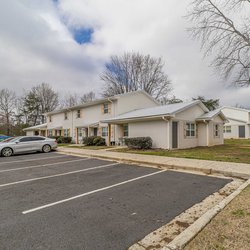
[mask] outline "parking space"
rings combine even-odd
[[[2,249],[125,249],[142,238],[149,233],[167,223],[180,213],[219,189],[229,182],[230,180],[157,169],[117,163],[112,161],[63,155],[55,153],[35,154],[0,159],[0,240]]]

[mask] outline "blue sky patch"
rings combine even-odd
[[[81,29],[73,30],[73,36],[75,41],[79,44],[81,44],[90,43],[92,39],[93,29],[83,29],[85,28]]]

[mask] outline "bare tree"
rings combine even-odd
[[[64,95],[63,99],[61,101],[61,108],[65,108],[75,106],[79,104],[80,104],[80,98],[78,94],[76,93],[69,93],[65,95]]]
[[[46,122],[45,121],[44,113],[50,112],[57,108],[59,104],[59,97],[58,93],[54,91],[50,85],[46,83],[43,83],[35,87],[34,88],[35,92],[38,98],[40,106],[40,110],[42,117],[42,123]]]
[[[81,104],[82,103],[86,103],[92,101],[96,99],[95,97],[95,93],[92,91],[89,92],[84,94],[83,95],[80,99]]]
[[[15,92],[12,91],[7,89],[3,89],[1,90],[0,91],[0,110],[4,118],[5,123],[6,127],[6,131],[7,135],[10,135],[10,131],[11,125],[13,121],[13,118],[15,110],[16,100],[16,96]]]
[[[131,52],[133,53],[126,53],[121,56],[111,56],[110,63],[106,64],[106,70],[101,74],[100,78],[104,81],[105,85],[103,93],[103,96],[106,97],[138,90],[145,90],[149,94],[155,98],[159,99],[169,94],[171,90],[171,83],[169,79],[167,74],[163,71],[164,64],[161,58],[154,58],[149,55],[144,55],[137,53]]]
[[[172,104],[181,103],[184,101],[178,98],[174,95],[172,96],[167,98],[165,97],[159,100],[162,105]]]
[[[44,113],[52,111],[57,108],[59,104],[59,100],[58,93],[54,91],[50,85],[45,83],[42,83],[42,84],[35,86],[27,93],[25,95],[23,99],[23,112],[24,116],[26,116],[28,120],[28,123],[33,126],[45,122],[45,118]]]
[[[233,82],[239,86],[248,86],[250,83],[250,21],[249,17],[250,7],[250,0],[194,0],[191,5],[191,9],[188,15],[189,19],[194,22],[194,26],[189,30],[195,39],[201,40],[202,48],[205,52],[205,57],[211,53],[215,53],[215,57],[211,64],[216,67],[226,80],[233,76]],[[248,17],[243,15],[248,12]]]

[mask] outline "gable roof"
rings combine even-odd
[[[241,108],[227,106],[223,106],[221,109],[223,112],[223,109],[231,109],[235,110],[242,111],[250,113],[250,110],[249,109]]]
[[[173,116],[178,113],[187,109],[195,105],[199,105],[204,111],[204,112],[208,112],[209,111],[201,101],[197,100],[195,101],[194,101],[179,103],[166,105],[158,106],[150,108],[143,109],[139,109],[125,113],[113,118],[104,120],[101,122],[112,122],[119,121],[136,119],[149,118],[159,117],[168,116]]]
[[[46,129],[47,127],[47,123],[43,123],[45,124],[42,124],[30,127],[23,129],[23,131],[33,130]]]
[[[115,95],[110,97],[103,98],[95,100],[85,103],[78,105],[65,108],[56,110],[46,113],[46,115],[51,115],[55,114],[62,113],[69,111],[80,109],[86,107],[92,106],[103,103],[108,102],[119,99],[121,97],[132,95],[140,93],[144,94],[146,96],[154,102],[155,104],[160,105],[159,102],[146,92],[147,91],[141,90],[136,90],[138,91],[133,91],[122,94]]]
[[[228,121],[227,120],[226,116],[222,113],[221,108],[217,109],[216,109],[212,111],[210,111],[197,118],[196,120],[212,120],[214,117],[219,115],[224,121]]]

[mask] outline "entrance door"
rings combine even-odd
[[[172,148],[178,148],[178,122],[172,122]]]
[[[239,138],[245,138],[245,126],[239,126]]]
[[[98,132],[98,128],[95,127],[94,130],[94,136],[97,136]]]

